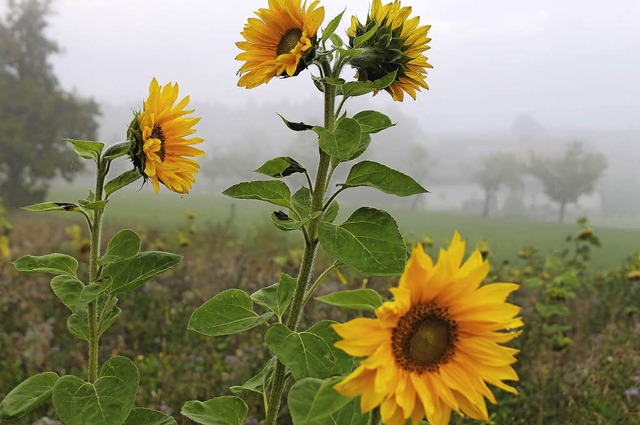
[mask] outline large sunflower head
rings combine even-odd
[[[268,82],[275,76],[295,76],[309,65],[314,55],[317,38],[316,33],[324,18],[324,7],[317,7],[319,1],[313,1],[307,9],[306,0],[302,5],[300,0],[269,0],[269,9],[261,8],[255,13],[258,18],[250,18],[241,34],[246,39],[235,44],[244,52],[237,55],[236,60],[245,61],[238,73],[240,77],[238,85],[249,89]]]
[[[182,194],[186,194],[195,182],[194,174],[198,173],[199,165],[195,160],[188,157],[199,157],[203,155],[203,151],[192,146],[201,143],[203,139],[186,137],[196,131],[193,127],[201,118],[185,117],[194,110],[184,110],[190,100],[188,96],[176,103],[178,96],[178,85],[169,83],[161,87],[154,77],[149,88],[149,97],[144,101],[143,110],[136,113],[128,129],[128,138],[133,144],[131,155],[135,167],[139,169],[144,178],[150,180],[157,194],[160,182],[172,191]]]
[[[426,69],[431,67],[423,53],[430,48],[428,44],[430,40],[427,36],[430,25],[419,26],[419,16],[409,18],[411,7],[402,7],[399,0],[383,5],[380,0],[373,0],[370,12],[364,25],[354,15],[348,32],[350,44],[353,48],[355,39],[367,33],[377,27],[373,36],[360,46],[365,52],[353,57],[349,62],[357,69],[359,81],[372,81],[380,78],[389,73],[397,71],[395,81],[384,90],[389,92],[394,100],[403,101],[405,92],[415,100],[417,91],[428,88],[426,81]]]
[[[354,357],[365,357],[355,371],[334,387],[338,392],[349,397],[361,396],[361,410],[367,412],[380,404],[382,421],[386,424],[403,425],[408,417],[416,425],[425,415],[431,425],[447,425],[452,411],[484,421],[488,420],[485,398],[495,404],[496,399],[486,384],[490,384],[516,394],[517,391],[503,380],[519,380],[511,365],[516,362],[517,350],[501,345],[518,335],[512,330],[523,326],[517,306],[507,303],[505,298],[519,286],[510,282],[481,285],[490,268],[477,250],[462,264],[465,246],[456,232],[448,249],[441,251],[436,265],[420,246],[414,248],[398,286],[391,289],[394,300],[385,303],[375,311],[376,318],[358,318],[343,324],[335,324],[334,328],[342,340],[336,343],[337,347]]]

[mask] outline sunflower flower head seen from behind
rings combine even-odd
[[[516,389],[506,384],[503,380],[519,380],[511,365],[516,362],[517,350],[501,345],[515,338],[519,333],[512,330],[523,326],[522,320],[517,316],[521,308],[506,302],[507,296],[518,288],[518,284],[504,283],[480,285],[489,272],[489,265],[477,250],[463,263],[465,244],[456,231],[448,249],[441,250],[436,265],[420,246],[415,247],[397,286],[391,290],[395,300],[386,302],[375,311],[376,318],[357,318],[346,323],[332,325],[342,340],[337,342],[336,346],[354,357],[364,357],[355,371],[334,387],[339,393],[350,397],[361,396],[361,408],[364,413],[379,405],[382,421],[387,425],[404,425],[407,418],[415,425],[424,417],[433,425],[448,424],[452,411],[483,421],[489,420],[485,398],[494,404],[496,400],[487,383],[515,394]]]
[[[389,92],[394,100],[403,101],[405,92],[415,100],[417,91],[429,88],[426,82],[427,68],[432,68],[423,53],[430,48],[428,44],[430,40],[427,36],[430,25],[419,26],[420,20],[418,16],[410,18],[412,7],[402,7],[400,1],[396,1],[383,5],[380,0],[373,0],[370,12],[364,25],[354,15],[348,32],[351,48],[356,47],[364,51],[360,54],[353,56],[350,60],[351,65],[357,70],[359,81],[373,81],[395,71],[396,75],[394,82],[384,90]],[[363,37],[367,40],[360,44]]]
[[[202,142],[203,138],[187,137],[195,132],[194,126],[201,118],[185,117],[194,111],[185,109],[189,101],[188,96],[177,102],[179,89],[177,84],[169,83],[161,87],[154,77],[149,88],[149,96],[144,102],[142,111],[136,113],[128,129],[128,139],[132,144],[131,157],[135,167],[140,171],[144,178],[150,180],[157,194],[159,190],[159,182],[175,193],[187,194],[195,181],[194,174],[198,173],[199,163],[191,158],[203,156],[203,151],[192,146]]]
[[[245,62],[241,67],[238,73],[240,77],[238,85],[249,89],[269,82],[274,76],[295,76],[309,65],[314,56],[317,39],[317,32],[324,18],[324,7],[317,7],[319,1],[314,1],[307,7],[306,0],[302,5],[300,0],[269,0],[269,7],[259,9],[255,14],[258,18],[250,18],[241,33],[245,40],[235,44],[244,52],[237,55],[236,59]]]

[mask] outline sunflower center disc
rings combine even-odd
[[[302,31],[297,28],[293,28],[286,31],[286,33],[282,36],[277,48],[276,52],[278,56],[282,54],[290,53],[298,44],[302,35]]]
[[[409,348],[409,353],[412,358],[418,362],[425,364],[432,364],[436,363],[442,358],[450,344],[449,337],[449,329],[447,324],[441,321],[432,319],[426,319],[419,327],[415,333],[410,339]]]
[[[162,129],[159,124],[156,123],[155,122],[151,132],[150,138],[154,138],[160,140],[161,144],[160,151],[159,149],[158,156],[160,157],[161,161],[164,161],[165,153],[165,149],[164,147],[166,139]]]

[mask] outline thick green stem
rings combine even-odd
[[[304,297],[309,280],[313,270],[313,266],[317,249],[317,228],[321,220],[321,216],[310,221],[307,231],[308,239],[305,245],[305,250],[297,280],[297,284],[291,304],[291,308],[286,325],[291,331],[296,329],[301,315],[304,302]],[[285,365],[278,359],[268,402],[265,425],[275,425],[280,407],[285,385]],[[323,206],[328,180],[330,162],[330,156],[319,149],[320,158],[312,198],[312,213],[323,210]],[[333,131],[335,124],[335,102],[336,92],[334,86],[326,84],[324,88],[325,99],[324,118],[324,125],[327,130]],[[325,61],[326,70],[331,70]]]

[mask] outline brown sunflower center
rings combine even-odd
[[[286,31],[284,35],[281,38],[276,50],[277,56],[284,54],[289,53],[296,47],[299,42],[302,35],[302,31],[297,28],[293,28]]]
[[[398,322],[392,333],[392,350],[397,364],[407,371],[421,374],[427,371],[432,372],[436,371],[440,365],[449,361],[455,353],[455,343],[457,339],[457,324],[450,316],[447,310],[439,307],[432,303],[413,306]]]
[[[157,153],[162,162],[163,160],[164,162],[165,154],[165,144],[166,138],[161,127],[158,123],[154,123],[151,133],[150,138],[154,138],[160,140],[161,144],[160,150]]]

